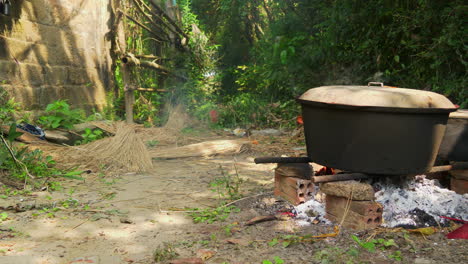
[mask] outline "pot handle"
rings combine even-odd
[[[384,84],[381,82],[369,82],[368,85],[368,87],[374,85],[379,85],[380,87],[384,87]]]

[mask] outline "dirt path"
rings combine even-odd
[[[154,161],[154,171],[146,174],[126,174],[116,178],[108,178],[93,174],[87,176],[85,182],[73,181],[63,183],[64,189],[60,191],[35,193],[27,195],[10,195],[0,200],[0,207],[15,206],[24,212],[7,211],[9,217],[0,225],[0,263],[154,263],[154,253],[177,253],[179,257],[210,257],[205,263],[261,263],[268,260],[274,263],[443,263],[467,263],[466,250],[468,243],[464,240],[447,240],[442,233],[426,237],[395,232],[381,233],[375,237],[388,241],[393,238],[396,245],[369,253],[350,238],[354,233],[364,239],[372,235],[372,231],[356,232],[343,229],[338,236],[316,241],[312,243],[301,240],[310,235],[333,233],[333,225],[316,225],[300,227],[290,218],[245,227],[245,222],[257,216],[270,214],[281,208],[291,208],[289,204],[272,196],[274,165],[254,165],[253,157],[267,154],[278,155],[274,150],[272,153],[261,153],[205,158],[192,158]],[[225,221],[195,224],[183,209],[214,207],[219,204],[218,195],[210,190],[210,184],[223,175],[239,175],[243,180],[241,191],[244,196],[251,197],[235,204],[242,210],[232,214]],[[298,146],[281,141],[267,143],[275,145],[279,152],[297,151]],[[30,205],[35,205],[36,209],[30,210]],[[283,247],[289,241],[291,246]]]
[[[3,233],[14,236],[0,241],[0,252],[7,257],[0,258],[0,263],[17,263],[22,260],[26,263],[66,263],[86,257],[101,263],[114,263],[137,262],[146,263],[150,260],[155,249],[164,242],[195,238],[206,225],[196,225],[183,213],[170,211],[186,208],[204,208],[218,204],[217,195],[208,188],[210,182],[221,175],[221,166],[225,173],[232,173],[234,162],[245,181],[246,193],[251,189],[271,189],[272,180],[271,173],[272,166],[265,165],[257,166],[252,163],[252,159],[247,157],[222,157],[209,159],[202,158],[158,161],[154,161],[154,171],[146,174],[129,174],[116,178],[89,177],[85,182],[69,182],[62,191],[33,193],[33,196],[12,196],[1,201],[4,206],[19,203],[26,205],[30,204],[55,206],[62,210],[29,210],[17,213],[9,212],[9,220],[2,222]],[[68,209],[63,208],[63,202],[77,200],[77,205],[73,206],[71,201]]]

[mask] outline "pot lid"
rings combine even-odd
[[[448,99],[444,96],[437,93],[413,89],[386,87],[382,85],[381,87],[369,86],[324,86],[310,89],[298,98],[299,100],[331,104],[337,104],[354,106],[373,107],[411,108],[422,108],[445,109],[456,109],[455,105]]]

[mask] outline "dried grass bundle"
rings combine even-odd
[[[144,172],[149,171],[153,168],[151,158],[147,149],[143,142],[135,132],[135,125],[128,125],[123,122],[115,123],[115,136],[106,138],[82,145],[76,146],[55,146],[44,149],[47,154],[52,154],[53,158],[57,161],[57,165],[62,168],[68,168],[79,167],[83,169],[90,169],[93,171],[98,171],[105,168],[106,174],[112,174],[130,172]],[[39,148],[43,149],[43,145]]]
[[[176,142],[182,129],[186,127],[191,122],[189,117],[182,107],[179,105],[173,108],[169,107],[168,111],[170,114],[167,122],[163,127],[151,128],[146,128],[138,129],[138,133],[143,141],[157,140],[160,142],[171,143]]]
[[[80,149],[85,149],[86,155],[92,155],[93,158],[104,161],[107,163],[117,162],[122,167],[129,171],[136,171],[140,172],[149,171],[152,169],[152,161],[148,151],[140,138],[135,134],[135,126],[126,124],[123,122],[116,123],[116,132],[115,136],[96,141],[86,145],[81,146]]]

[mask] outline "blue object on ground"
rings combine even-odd
[[[45,140],[45,134],[43,130],[40,127],[25,123],[24,124],[20,124],[16,125],[17,127],[23,130],[39,137],[39,139],[44,140]]]

